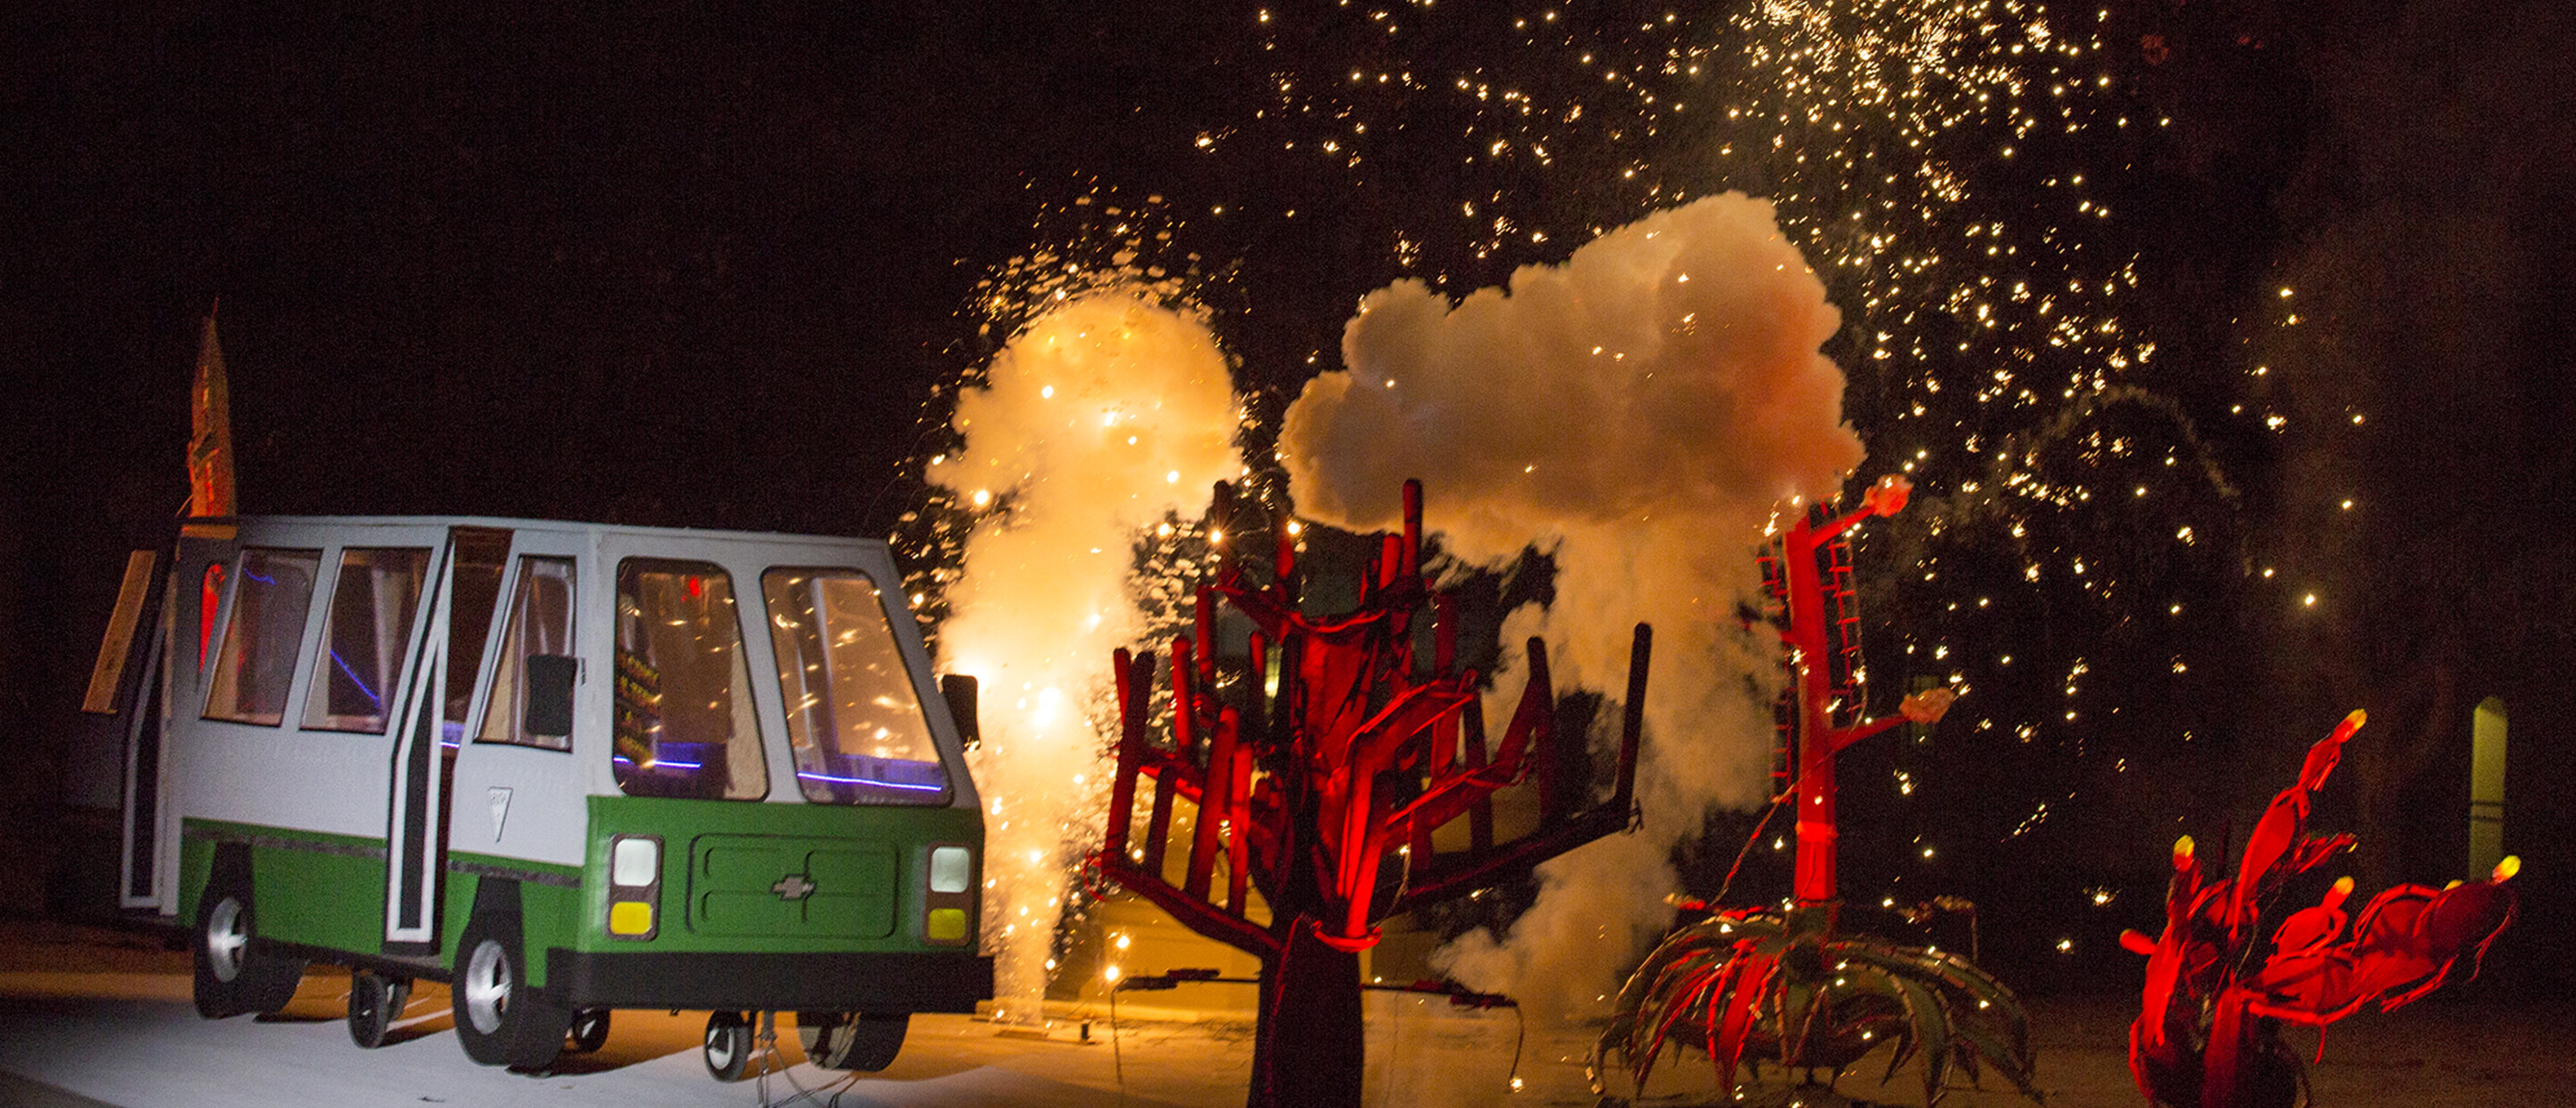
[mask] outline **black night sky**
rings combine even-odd
[[[202,317],[216,309],[230,375],[241,508],[256,513],[473,513],[886,536],[924,502],[918,460],[944,441],[943,393],[994,349],[976,285],[1039,249],[1093,261],[1137,237],[1208,309],[1258,413],[1271,417],[1336,350],[1357,297],[1408,274],[1463,294],[1663,205],[1732,188],[1772,196],[1845,315],[1846,414],[1872,449],[1863,480],[1925,452],[1916,508],[1862,549],[1877,673],[1963,674],[1977,691],[1928,744],[1870,754],[1845,780],[1919,780],[1921,794],[1845,790],[1857,881],[1980,897],[2008,936],[2080,938],[2100,963],[2119,926],[2157,926],[2162,858],[2176,832],[2225,842],[2345,710],[2372,712],[2323,817],[2364,834],[2364,887],[2464,876],[2467,716],[2500,696],[2516,722],[2507,849],[2527,856],[2524,922],[2498,955],[2521,979],[2565,983],[2576,766],[2552,732],[2576,658],[2576,438],[2566,434],[2576,291],[2576,20],[2562,4],[2129,0],[2055,25],[2085,49],[2042,67],[2002,44],[2039,4],[1810,4],[1833,42],[1910,41],[1917,24],[1967,28],[1953,49],[2024,67],[2019,108],[1986,112],[1973,74],[1923,92],[1966,99],[1951,123],[1842,127],[1859,88],[1767,85],[1816,62],[1747,43],[1806,41],[1737,8],[1553,0],[1014,5],[637,2],[334,6],[169,1],[18,11],[0,19],[0,819],[40,827],[93,796],[77,703],[128,542],[151,542],[184,507],[188,381]],[[0,913],[77,907],[79,884],[49,844],[0,835]],[[2056,345],[2023,281],[2117,327]],[[2007,951],[1996,960],[2047,985],[2103,976]],[[1938,160],[1963,192],[1925,208],[1921,159]],[[1950,847],[1937,867],[1909,860],[1919,836]],[[1719,873],[1743,830],[1712,831]]]

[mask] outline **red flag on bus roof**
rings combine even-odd
[[[228,387],[213,314],[211,310],[205,319],[191,394],[193,434],[188,457],[191,493],[189,516],[229,516],[235,513],[233,464],[228,412]]]

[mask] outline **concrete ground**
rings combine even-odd
[[[1187,991],[1246,987],[1211,984],[1123,998],[1114,1021],[1106,1005],[1056,1006],[1047,1030],[1008,1028],[964,1016],[919,1016],[899,1060],[885,1072],[856,1079],[806,1066],[785,1022],[766,1077],[719,1085],[702,1069],[697,1048],[705,1013],[617,1012],[607,1047],[595,1055],[565,1057],[555,1073],[532,1077],[473,1065],[456,1046],[444,988],[423,984],[389,1044],[371,1052],[351,1044],[343,1023],[347,976],[324,967],[309,972],[292,1006],[275,1018],[202,1021],[192,1011],[188,959],[149,933],[24,924],[0,926],[0,1104],[64,1108],[221,1108],[299,1104],[418,1108],[422,1105],[596,1105],[605,1108],[779,1104],[870,1106],[1110,1105],[1228,1108],[1242,1103],[1250,1066],[1250,1026],[1221,1012],[1236,1005]],[[2451,1106],[2568,1103],[2576,1098],[2576,1010],[2434,1002],[2387,1016],[2358,1016],[2331,1031],[2312,1077],[2318,1106]],[[1522,1026],[1514,1011],[1458,1011],[1436,996],[1371,993],[1367,1105],[1596,1106],[1581,1069],[1589,1030]],[[2040,1086],[2057,1108],[2133,1108],[2145,1102],[2130,1085],[2122,1050],[2128,999],[2045,999],[2034,1005]],[[1716,1104],[1704,1061],[1670,1058],[1636,1105]],[[1849,1098],[1889,1104],[1920,1103],[1920,1085],[1912,1066],[1882,1087],[1868,1059],[1837,1090]],[[1972,1108],[2029,1103],[2011,1092],[1957,1088],[1942,1103]],[[1827,1098],[1771,1085],[1749,1099],[1819,1103]]]

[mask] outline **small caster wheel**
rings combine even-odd
[[[568,1049],[575,1053],[592,1053],[598,1051],[607,1040],[610,1028],[610,1010],[606,1008],[587,1008],[576,1011],[569,1032]]]
[[[398,1020],[408,1000],[411,984],[408,979],[387,978],[365,968],[352,973],[347,1015],[348,1026],[352,1039],[362,1048],[373,1049],[382,1046],[393,1023]]]
[[[748,1068],[754,1050],[753,1027],[746,1013],[731,1011],[716,1011],[711,1013],[705,1029],[702,1054],[704,1063],[710,1075],[720,1082],[738,1081]]]

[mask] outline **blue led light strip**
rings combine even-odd
[[[800,779],[919,791],[939,791],[945,788],[945,784],[912,784],[853,777],[842,777],[803,771],[799,771],[797,775]]]
[[[380,715],[383,710],[383,702],[380,696],[368,687],[365,682],[334,649],[328,652],[340,670],[374,706]]]

